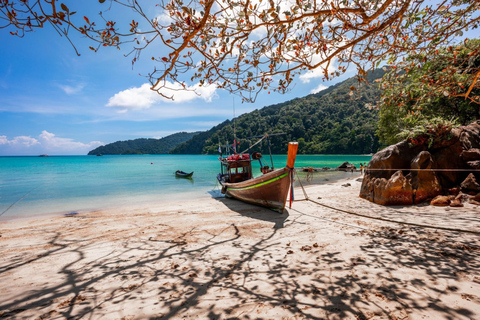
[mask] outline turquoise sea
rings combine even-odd
[[[163,201],[178,201],[203,197],[214,197],[221,196],[216,176],[220,168],[217,155],[129,155],[127,156],[96,156],[0,157],[0,221],[44,215],[63,214],[94,210],[103,208]],[[356,155],[298,155],[295,166],[321,168],[325,167],[334,168],[346,161],[355,164],[358,168],[360,163],[368,162],[372,156]],[[334,172],[319,172],[314,174],[313,180],[305,181],[306,175],[298,170],[303,183],[321,183],[328,179],[341,178],[342,173]],[[286,155],[273,155],[273,161],[276,169],[286,165]],[[177,169],[188,172],[195,171],[192,179],[175,178],[174,173]],[[260,175],[259,164],[254,161],[254,175]],[[269,155],[263,158],[263,162],[270,163]]]

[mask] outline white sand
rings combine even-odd
[[[72,216],[0,223],[0,318],[15,319],[480,319],[480,235],[412,226],[362,217],[330,209],[310,201],[295,202],[292,208],[281,214],[233,200],[221,198],[169,203],[146,207],[120,208]],[[469,204],[462,208],[442,208],[423,205],[408,207],[385,207],[376,205],[358,197],[360,182],[353,179],[307,188],[308,197],[316,202],[360,214],[383,219],[480,232],[480,208]],[[296,190],[296,198],[302,198],[302,190]],[[350,182],[350,188],[341,185]]]

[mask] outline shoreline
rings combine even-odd
[[[41,213],[23,215],[5,216],[0,215],[0,224],[11,221],[27,221],[33,219],[41,219],[77,213],[87,214],[91,212],[106,210],[112,210],[127,207],[143,206],[145,203],[149,205],[156,206],[167,201],[167,202],[203,199],[217,196],[224,197],[220,193],[220,187],[215,179],[215,187],[208,190],[204,188],[199,188],[199,190],[189,191],[178,194],[160,195],[158,199],[154,199],[153,195],[144,196],[140,195],[131,196],[127,198],[123,197],[109,197],[106,206],[101,199],[82,199],[82,198],[59,205],[51,200],[48,200],[46,205],[42,202],[39,203],[42,205]],[[337,181],[345,178],[351,174],[359,174],[357,173],[345,172],[330,170],[316,173],[317,177],[309,184],[302,182],[303,186],[312,185],[320,185]],[[20,210],[18,207],[25,204],[19,201],[3,212],[5,213],[15,210]],[[58,208],[57,210],[50,210],[51,206],[48,205],[48,201]],[[295,185],[296,194],[300,186],[297,182]],[[28,211],[32,211],[32,204],[29,204]],[[34,209],[38,210],[38,206],[33,206]],[[297,173],[304,176],[302,171]],[[121,205],[114,204],[121,201]],[[89,206],[84,204],[89,202]]]
[[[0,260],[0,318],[21,319],[30,318],[53,319],[79,318],[100,319],[323,319],[480,319],[480,236],[468,233],[447,231],[400,224],[405,222],[436,226],[454,227],[460,230],[480,230],[480,210],[472,204],[460,209],[423,205],[407,207],[385,207],[374,204],[358,197],[360,183],[358,175],[325,184],[304,186],[310,201],[305,201],[301,190],[296,189],[296,202],[282,214],[231,199],[211,198],[181,202],[118,208],[20,222],[13,221],[0,224],[0,243],[3,253]],[[349,211],[385,220],[372,219],[345,213]],[[327,205],[344,211],[332,210]]]

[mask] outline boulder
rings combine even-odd
[[[455,200],[451,201],[449,206],[452,207],[464,207],[463,203],[458,199],[453,199]]]
[[[356,171],[356,169],[355,165],[351,164],[348,162],[344,162],[344,163],[337,167],[336,170],[337,171]]]
[[[475,177],[473,173],[470,173],[467,177],[461,184],[460,186],[461,186],[462,191],[467,192],[472,192],[470,191],[476,192],[480,191],[480,183],[479,185]]]
[[[410,167],[412,170],[411,174],[412,180],[412,185],[415,192],[414,204],[420,203],[428,199],[431,199],[441,194],[442,192],[442,187],[436,174],[432,169],[433,164],[433,160],[430,153],[427,151],[421,151],[412,161]]]
[[[452,188],[448,190],[448,194],[452,195],[456,195],[455,196],[459,194],[460,192],[460,188],[456,187],[458,188]]]
[[[470,200],[469,203],[475,205],[480,206],[480,202],[479,202],[475,200]]]
[[[480,169],[480,160],[476,160],[474,161],[468,161],[466,162],[468,166],[474,169]]]
[[[413,204],[413,190],[409,180],[403,175],[402,171],[398,171],[388,180],[382,178],[376,179],[372,186],[368,186],[373,189],[368,193],[376,197],[373,199],[369,200],[376,203],[383,205],[409,205]]]
[[[366,169],[360,192],[360,197],[382,205],[400,205],[417,204],[454,190],[466,190],[463,192],[480,192],[480,186],[477,182],[480,177],[474,169],[480,168],[480,120],[469,125],[452,129],[446,138],[436,141],[431,145],[426,144],[412,145],[407,141],[403,141],[382,150],[373,156]],[[460,202],[452,204],[455,206],[464,205]]]
[[[442,195],[435,197],[430,203],[431,205],[436,206],[449,206],[451,202],[450,198],[447,196],[443,196]]]
[[[386,190],[387,191],[383,196],[388,205],[408,205],[412,204],[414,198],[414,194],[412,186],[409,179],[408,179],[403,175],[402,171],[398,171],[393,174],[391,178],[387,181]]]
[[[480,193],[477,194],[472,197],[472,200],[480,202]]]
[[[461,154],[461,158],[465,161],[475,161],[480,160],[480,149],[476,148],[470,148],[472,149],[462,151]]]

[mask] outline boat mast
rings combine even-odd
[[[274,167],[272,155],[270,144],[269,136],[267,133],[267,141],[269,152],[271,163],[271,167],[273,171]]]
[[[233,124],[234,140],[234,144],[233,146],[235,155],[237,153],[236,148],[236,133],[235,116],[235,105],[234,98],[232,98],[233,102]]]

